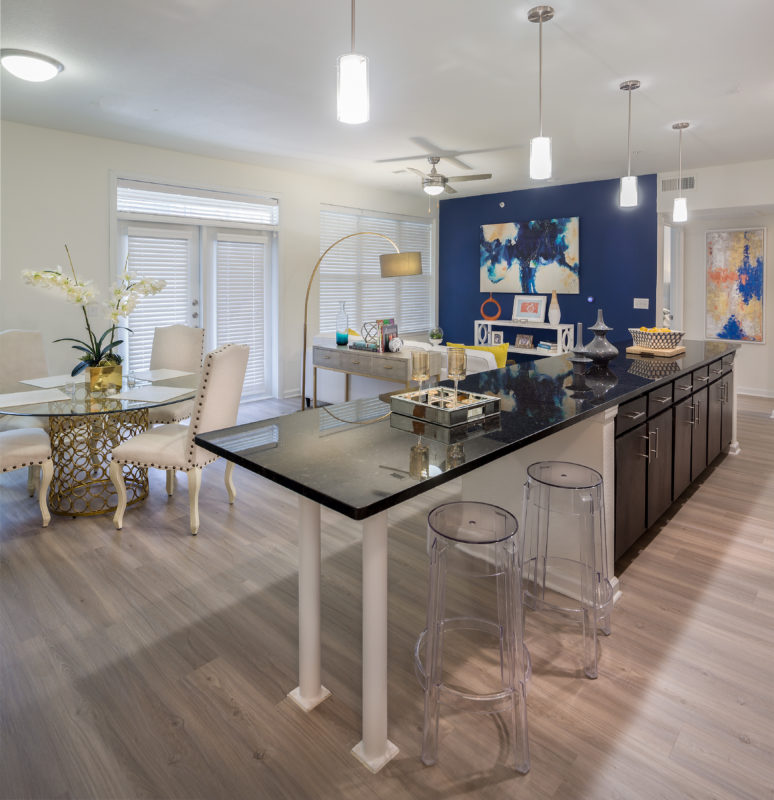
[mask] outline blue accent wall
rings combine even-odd
[[[446,340],[471,344],[474,337],[474,320],[482,318],[480,306],[489,295],[479,290],[479,237],[481,224],[579,216],[580,262],[580,295],[557,294],[562,323],[583,323],[585,344],[592,338],[585,330],[595,322],[598,308],[603,309],[605,322],[615,329],[608,334],[611,341],[631,343],[627,328],[660,324],[662,314],[655,307],[657,279],[657,191],[656,174],[638,177],[639,203],[637,207],[623,209],[618,206],[619,180],[598,181],[444,200],[440,203],[439,226],[439,322]],[[494,293],[502,309],[501,319],[511,320],[514,294]],[[633,309],[634,297],[649,298],[649,310]],[[516,329],[505,329],[505,338],[512,343]],[[485,310],[491,314],[494,308],[490,303]]]

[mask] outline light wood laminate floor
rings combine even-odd
[[[174,497],[165,494],[163,473],[151,471],[151,498],[127,510],[123,531],[115,531],[108,516],[80,519],[54,517],[49,528],[41,529],[36,501],[27,496],[25,471],[0,476],[0,798],[266,798],[531,798],[774,798],[774,420],[770,416],[774,401],[742,401],[739,424],[740,455],[721,458],[620,573],[623,596],[613,614],[613,635],[600,641],[599,680],[582,678],[578,634],[539,617],[528,615],[527,635],[534,666],[528,701],[532,770],[524,777],[508,769],[506,732],[496,716],[442,713],[440,763],[429,768],[420,764],[422,696],[412,671],[412,644],[424,624],[426,581],[425,518],[428,508],[455,495],[455,482],[390,511],[389,735],[401,752],[381,773],[372,776],[348,751],[360,739],[360,547],[358,525],[323,509],[322,639],[323,681],[334,695],[308,716],[285,697],[297,678],[296,504],[292,493],[236,467],[238,498],[228,507],[221,461],[203,472],[200,535],[188,534],[186,478],[179,475]],[[242,419],[296,408],[291,402],[243,409]]]

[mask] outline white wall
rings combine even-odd
[[[110,281],[110,174],[152,177],[176,185],[226,189],[271,195],[280,198],[278,309],[280,357],[278,383],[280,396],[287,397],[300,393],[300,360],[304,295],[307,279],[319,255],[319,206],[323,203],[427,217],[426,197],[420,192],[409,194],[383,191],[343,181],[99,138],[3,121],[1,131],[0,328],[40,329],[43,333],[50,369],[57,374],[74,366],[73,352],[67,343],[52,344],[53,339],[64,336],[82,337],[85,331],[80,309],[52,294],[24,285],[20,276],[22,269],[41,269],[67,263],[63,244],[68,243],[79,278],[94,280],[103,297]],[[310,299],[309,331],[317,332],[317,305],[316,286]]]
[[[731,228],[766,227],[768,236],[764,293],[764,344],[742,343],[736,359],[735,378],[737,390],[743,393],[774,397],[774,266],[771,237],[774,233],[774,160],[770,160],[683,171],[683,175],[695,175],[696,188],[685,192],[688,203],[689,220],[685,225],[685,259],[683,320],[687,339],[705,339],[705,316],[706,234],[708,230]],[[658,174],[658,210],[670,218],[675,192],[661,193],[661,178],[677,177],[676,173]]]

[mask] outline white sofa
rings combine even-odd
[[[343,402],[345,398],[345,373],[317,368],[317,401],[330,403]],[[375,397],[381,394],[405,388],[403,383],[386,381],[352,374],[350,378],[350,399]],[[467,373],[472,374],[497,368],[494,355],[490,352],[467,349]],[[312,347],[316,345],[331,347],[335,346],[335,339],[333,335],[320,334],[314,337],[312,344],[306,351],[306,390],[305,395],[311,402],[313,382]],[[435,347],[426,342],[411,340],[404,340],[404,349],[437,349],[442,354],[442,365],[441,380],[447,379],[446,356],[446,346]]]

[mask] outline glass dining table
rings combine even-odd
[[[53,466],[53,475],[49,490],[48,502],[51,513],[69,516],[87,516],[113,512],[117,504],[117,496],[108,475],[111,452],[119,443],[149,429],[149,409],[191,400],[195,396],[200,374],[166,370],[142,372],[148,379],[124,377],[120,391],[108,392],[92,392],[83,377],[57,376],[3,386],[7,391],[0,395],[0,426],[4,429],[18,427],[27,427],[31,424],[46,428],[50,436]],[[126,464],[124,472],[129,504],[137,503],[148,496],[147,468]]]

